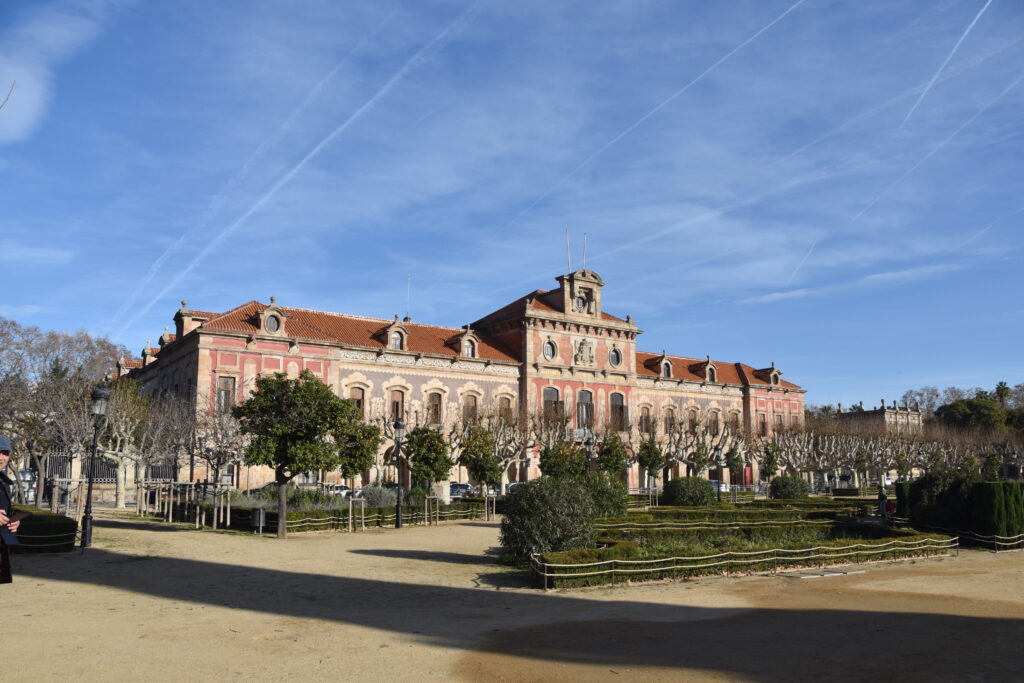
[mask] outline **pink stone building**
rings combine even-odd
[[[558,288],[536,290],[463,327],[441,327],[411,322],[323,312],[252,301],[222,313],[193,310],[184,305],[174,316],[175,334],[164,333],[157,348],[145,347],[140,360],[124,360],[119,371],[137,378],[147,392],[168,391],[195,397],[198,406],[226,406],[244,400],[260,375],[281,372],[293,377],[308,369],[342,396],[356,402],[367,420],[384,422],[400,414],[410,424],[450,425],[463,416],[481,411],[542,413],[553,408],[570,419],[573,437],[581,441],[609,430],[620,431],[627,442],[635,442],[638,429],[702,424],[749,431],[762,436],[803,424],[804,389],[784,380],[775,365],[759,369],[743,364],[638,350],[636,341],[641,332],[629,315],[622,319],[603,310],[603,280],[591,270],[581,270],[557,277]],[[516,481],[540,476],[535,452],[526,463],[509,467],[508,480]],[[271,472],[234,473],[237,486],[251,486],[271,479]],[[630,487],[639,487],[641,474],[635,464],[628,475]],[[466,482],[465,472],[456,466],[451,478]],[[368,471],[359,486],[376,476]],[[665,476],[681,474],[678,465]]]

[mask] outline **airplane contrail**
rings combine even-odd
[[[901,123],[900,128],[905,125],[920,103],[932,87],[942,72],[972,29],[989,6],[993,0],[987,0],[985,4],[980,10],[963,33],[932,78],[913,105]]]
[[[238,218],[218,233],[150,302],[133,316],[119,331],[117,337],[121,336],[126,329],[164,297],[210,253],[215,249],[233,232],[269,201],[314,157],[325,147],[369,111],[383,98],[406,76],[410,70],[420,63],[428,53],[443,46],[449,35],[463,26],[479,4],[479,0],[475,0],[460,16],[405,62],[400,69],[391,76],[378,91],[311,149],[306,155],[278,180]]]
[[[814,250],[816,246],[818,240],[814,240],[805,254],[801,260],[794,269],[787,280],[787,285],[792,281],[794,277],[797,273],[802,267],[809,257]]]
[[[924,156],[906,171],[894,182],[881,193],[873,199],[850,220],[850,224],[856,221],[889,193],[926,161],[943,148],[952,139],[975,120],[984,113],[1024,79],[1024,73],[1001,92],[934,147]]]
[[[578,172],[619,141],[684,93],[723,63],[757,38],[806,1],[799,0],[751,36],[735,47],[693,79],[668,97],[602,146],[574,168],[541,196],[534,201],[513,218],[511,223],[515,223],[522,217],[551,195]]]
[[[112,327],[129,310],[134,306],[140,295],[155,277],[168,258],[182,247],[192,236],[206,228],[219,212],[229,194],[234,190],[246,179],[253,164],[262,158],[266,150],[286,132],[326,85],[341,69],[345,67],[355,54],[387,24],[397,14],[397,8],[392,8],[391,12],[369,32],[325,75],[310,90],[299,105],[291,113],[271,134],[264,138],[243,164],[216,193],[197,223],[186,230],[154,260],[141,282],[133,286],[131,294],[115,313],[110,323]]]

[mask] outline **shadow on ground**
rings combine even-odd
[[[902,680],[1020,680],[1019,644],[1024,637],[1024,620],[916,613],[903,595],[892,598],[902,611],[747,609],[692,607],[589,597],[518,590],[509,591],[419,584],[298,572],[167,557],[130,555],[94,548],[83,554],[20,556],[15,579],[30,577],[102,586],[173,600],[379,629],[441,647],[458,648],[485,658],[507,656],[545,662],[582,663],[610,667],[659,667],[720,672],[762,681],[884,679],[898,677]],[[373,551],[375,555],[422,559],[439,554],[408,551]],[[468,562],[467,555],[442,553],[443,561]],[[508,578],[515,573],[495,572]]]

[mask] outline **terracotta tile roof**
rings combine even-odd
[[[121,358],[120,363],[121,367],[130,369],[135,368],[142,368],[142,360],[137,358]]]
[[[221,315],[220,313],[203,311],[188,309],[181,309],[180,312],[193,318],[208,320]]]
[[[318,341],[339,343],[376,349],[385,347],[385,338],[381,333],[395,321],[391,320],[286,307],[280,307],[287,317],[284,328],[288,336]],[[454,335],[461,334],[462,328],[442,327],[402,321],[401,326],[408,331],[406,346],[409,351],[451,356],[457,356],[461,353],[446,342]],[[258,332],[259,313],[268,306],[256,301],[251,301],[206,322],[202,330],[219,330],[246,333]],[[505,361],[515,360],[485,335],[478,333],[479,343],[477,350],[478,358]]]
[[[482,326],[504,319],[524,316],[528,310],[560,313],[564,312],[560,289],[542,290],[537,289],[519,298],[473,323],[474,326],[478,325]],[[606,321],[625,322],[623,319],[602,311],[601,318]]]
[[[718,382],[722,383],[770,386],[770,380],[768,375],[756,370],[750,366],[740,363],[728,363],[712,360],[716,369]],[[698,359],[668,355],[665,357],[671,361],[673,378],[695,381],[704,381],[707,359]],[[636,355],[636,374],[644,376],[660,376],[660,367],[658,361],[663,355],[637,350]],[[780,379],[779,386],[794,389],[800,389],[797,385]]]

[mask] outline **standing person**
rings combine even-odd
[[[13,482],[4,471],[9,463],[11,448],[10,437],[0,434],[0,583],[9,583],[13,580],[10,565],[10,550],[6,539],[13,539],[21,521],[9,521],[12,513],[12,500],[11,487]]]

